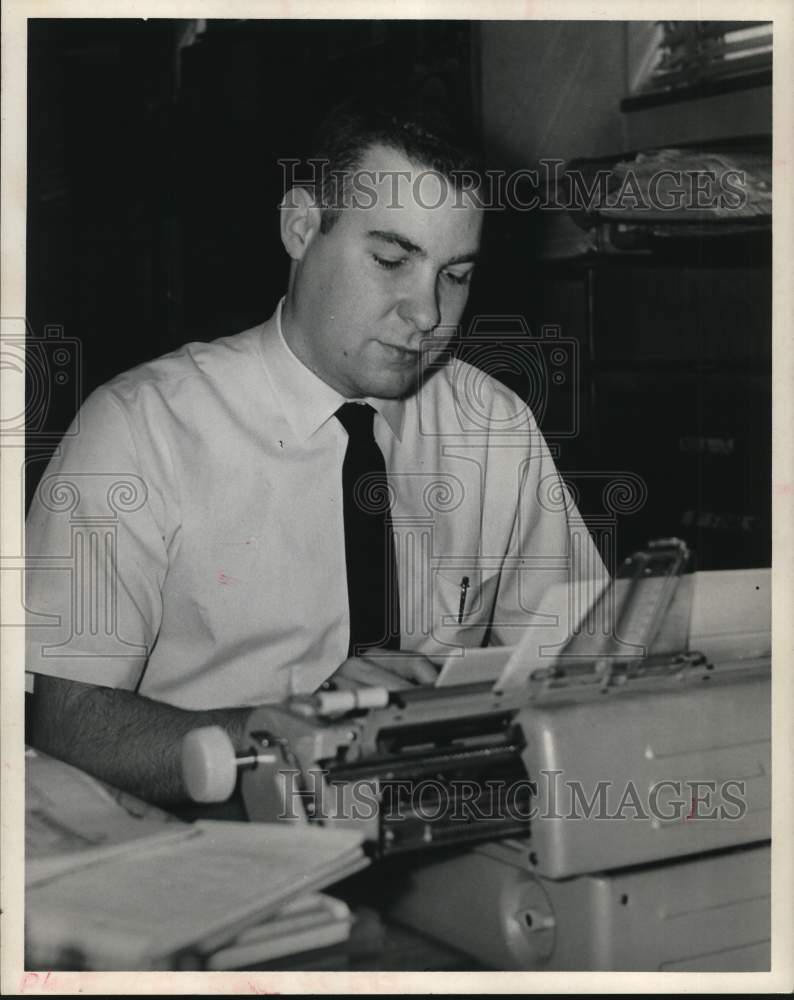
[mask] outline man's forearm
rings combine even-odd
[[[204,711],[189,711],[155,701],[129,691],[107,688],[38,675],[35,684],[30,741],[35,748],[83,769],[98,778],[153,803],[172,806],[188,799],[181,777],[180,754],[182,736],[198,726],[215,724],[223,727],[229,734],[236,749],[240,749],[246,721],[253,708],[233,708]]]

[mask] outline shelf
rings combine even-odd
[[[772,69],[765,69],[744,75],[717,80],[707,80],[689,86],[634,95],[624,98],[620,104],[620,112],[629,113],[655,107],[700,99],[763,86],[770,86],[772,82]]]

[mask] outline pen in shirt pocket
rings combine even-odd
[[[468,576],[463,576],[460,585],[460,596],[458,616],[458,624],[462,624],[467,593],[470,581]]]

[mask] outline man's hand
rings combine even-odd
[[[381,686],[391,690],[403,689],[423,684],[434,684],[440,667],[427,657],[419,653],[390,651],[373,649],[361,656],[347,658],[326,682],[341,690],[350,690],[365,686]]]

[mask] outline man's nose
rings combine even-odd
[[[437,281],[433,279],[421,279],[411,283],[399,307],[399,314],[404,321],[409,324],[421,334],[428,334],[439,325],[441,319],[438,298]]]

